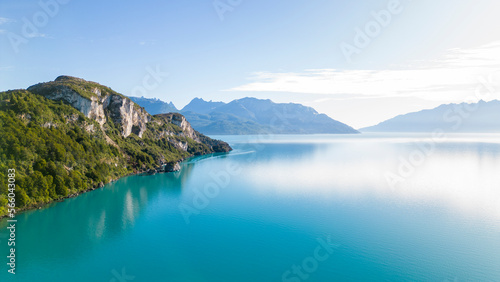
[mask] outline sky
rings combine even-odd
[[[132,1],[62,0],[1,0],[0,5],[0,90],[24,88],[39,82],[54,80],[58,75],[71,75],[100,83],[128,96],[143,96],[172,102],[180,109],[195,97],[225,102],[244,97],[256,97],[282,103],[294,102],[304,104],[356,128],[373,125],[397,115],[434,107],[444,103],[455,103],[499,99],[500,64],[500,3],[496,0],[363,0],[349,1],[327,0],[251,0]],[[492,95],[478,97],[478,87],[486,87]]]

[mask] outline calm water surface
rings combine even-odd
[[[99,190],[35,211],[19,214],[17,218],[17,275],[9,275],[5,263],[8,254],[6,221],[1,221],[0,250],[3,258],[0,281],[376,281],[500,281],[500,135],[451,135],[433,140],[426,134],[365,134],[359,135],[267,136],[215,136],[229,142],[235,150],[229,154],[195,158],[183,163],[181,171],[177,173],[126,177]],[[314,257],[319,249],[321,260]]]

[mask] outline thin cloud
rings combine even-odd
[[[16,21],[15,20],[3,17],[0,17],[0,25],[11,23]]]
[[[27,36],[27,38],[46,38],[53,39],[53,37],[46,35],[48,34],[40,33],[32,33]]]
[[[472,49],[450,49],[442,60],[428,62],[416,68],[404,68],[384,70],[349,70],[327,69],[310,69],[299,72],[288,73],[256,72],[250,78],[251,82],[226,91],[268,92],[281,92],[311,94],[320,94],[332,96],[345,95],[371,97],[415,97],[430,100],[440,101],[445,100],[461,100],[471,96],[479,83],[479,78],[490,75],[500,70],[500,42],[495,42]]]
[[[154,45],[156,42],[156,40],[142,40],[141,42],[140,40],[138,44],[142,46],[150,45]]]

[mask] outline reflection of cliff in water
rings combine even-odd
[[[84,242],[106,241],[106,239],[122,236],[124,232],[134,226],[137,218],[147,210],[147,206],[154,203],[155,199],[161,198],[163,193],[172,199],[172,205],[176,205],[175,201],[180,198],[183,188],[197,162],[197,158],[181,163],[181,171],[170,173],[161,173],[154,175],[140,175],[125,177],[107,185],[100,189],[83,194],[75,198],[68,199],[63,202],[52,204],[43,209],[31,211],[17,215],[19,230],[28,229],[38,231],[40,238],[50,238],[54,232],[58,232],[58,242],[52,243],[68,247],[59,249],[62,252],[78,254],[85,251],[81,246],[92,245]],[[29,259],[43,259],[45,253],[55,252],[50,244],[39,244],[41,242],[25,240],[23,244],[23,250],[30,250]],[[54,222],[63,225],[70,225],[70,228],[61,228],[48,224]],[[76,245],[71,244],[76,240],[81,243]],[[4,235],[5,228],[0,232],[0,236]]]

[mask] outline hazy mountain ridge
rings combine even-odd
[[[356,130],[349,126],[333,119],[324,114],[320,114],[313,108],[294,103],[275,103],[270,100],[265,100],[253,98],[243,98],[226,103],[216,102],[206,102],[206,105],[210,107],[210,110],[205,110],[206,115],[201,115],[195,112],[187,111],[187,109],[192,109],[191,103],[180,111],[192,122],[193,126],[202,132],[209,134],[254,134],[263,133],[286,134],[335,134],[358,133]],[[201,99],[192,100],[199,105]]]
[[[286,134],[309,134],[332,133],[359,133],[354,129],[347,125],[332,119],[324,114],[320,114],[312,108],[293,103],[275,103],[270,100],[265,100],[253,98],[245,98],[234,100],[228,103],[220,102],[206,101],[200,98],[195,98],[180,111],[190,122],[195,129],[205,134],[256,134],[263,133]],[[138,104],[148,109],[148,103],[140,103]]]
[[[500,101],[496,100],[486,102],[482,100],[476,103],[444,104],[432,109],[428,109],[397,116],[373,126],[361,128],[360,132],[431,132],[437,129],[441,129],[447,132],[500,132]]]
[[[191,100],[189,104],[184,107],[181,111],[182,112],[192,112],[200,114],[207,114],[213,111],[217,108],[226,104],[223,102],[213,102],[212,100],[208,101],[206,101],[200,98],[193,98],[195,99]]]
[[[167,113],[174,112],[179,112],[179,111],[172,102],[167,103],[158,99],[151,99],[143,97],[137,97],[129,96],[128,98],[130,99],[137,104],[142,106],[143,107],[152,115]]]

